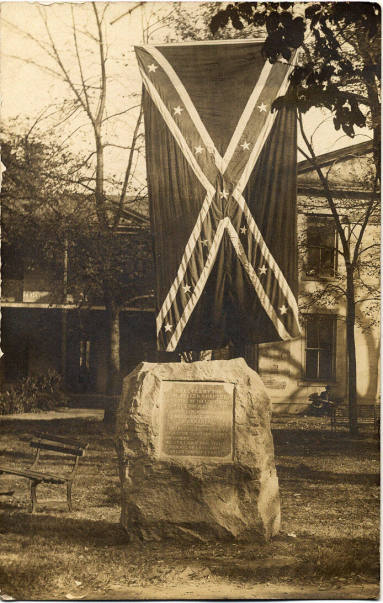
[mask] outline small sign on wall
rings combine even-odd
[[[24,291],[23,294],[23,302],[27,303],[31,303],[39,301],[47,301],[47,297],[51,295],[49,291]]]
[[[278,390],[282,390],[286,389],[287,385],[287,382],[274,377],[262,377],[263,382],[266,388],[271,389]]]

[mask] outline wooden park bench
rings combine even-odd
[[[358,425],[372,425],[375,432],[379,432],[380,426],[380,405],[366,404],[357,404],[357,421]],[[342,425],[349,426],[349,407],[344,405],[338,405],[333,408],[330,413],[331,427],[331,431],[336,432],[337,427]]]
[[[27,468],[16,468],[0,465],[0,474],[7,474],[24,477],[30,480],[30,487],[32,506],[32,513],[34,513],[37,505],[36,488],[41,483],[58,484],[62,484],[66,485],[68,511],[72,511],[72,502],[71,497],[72,489],[72,485],[77,472],[80,457],[84,456],[87,445],[75,440],[57,436],[52,436],[48,434],[38,433],[30,442],[30,446],[36,450],[34,460],[31,466]],[[65,462],[67,456],[71,457],[70,468],[69,472],[59,474],[59,473],[48,471],[44,467],[44,460],[47,461],[47,458],[41,458],[41,451],[50,451],[55,453],[54,457],[55,461]],[[52,462],[52,456],[50,456],[48,461]]]

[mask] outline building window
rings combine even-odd
[[[91,340],[80,339],[80,347],[79,370],[79,382],[81,391],[85,392],[89,389],[91,380],[90,364],[90,360]]]
[[[13,246],[2,241],[1,250],[1,273],[2,279],[1,296],[2,300],[12,302],[23,302],[23,283],[24,271],[23,260],[19,251]]]
[[[305,377],[310,380],[325,381],[332,380],[335,376],[335,361],[336,339],[336,317],[321,315],[312,315],[307,317],[306,326],[306,338],[305,353],[306,357],[305,370]]]
[[[306,275],[313,278],[324,277],[335,277],[337,254],[337,238],[334,220],[330,217],[315,215],[311,215],[307,217],[307,252]]]

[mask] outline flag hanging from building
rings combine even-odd
[[[296,119],[294,110],[287,108],[271,112],[272,101],[286,92],[292,66],[281,61],[271,65],[262,55],[262,41],[211,42],[135,47],[144,86],[144,111],[148,183],[155,257],[158,314],[156,320],[159,349],[170,351],[200,350],[223,347],[229,342],[263,342],[287,340],[300,334],[297,303],[296,182]]]

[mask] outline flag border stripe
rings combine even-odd
[[[259,97],[263,91],[273,66],[269,61],[266,61],[263,67],[259,78],[256,83],[243,111],[223,157],[224,167],[225,172],[230,162],[251,116],[254,110]]]

